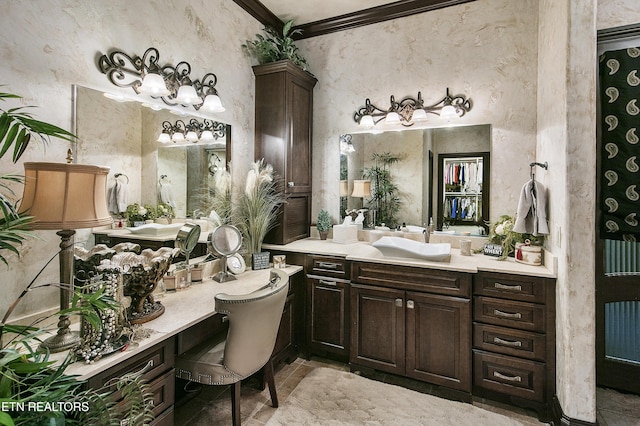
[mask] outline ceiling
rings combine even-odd
[[[280,30],[286,20],[294,19],[295,28],[302,29],[302,34],[295,38],[308,38],[333,32],[345,30],[391,19],[399,18],[411,15],[469,2],[475,0],[402,0],[398,1],[380,0],[233,0],[239,5],[263,24]]]

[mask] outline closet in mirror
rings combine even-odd
[[[108,186],[115,184],[115,174],[127,175],[126,205],[137,203],[141,206],[169,205],[173,208],[173,217],[182,218],[206,214],[206,198],[212,187],[216,171],[226,169],[231,158],[231,126],[226,124],[218,126],[213,138],[192,142],[188,141],[163,143],[157,142],[167,122],[173,124],[182,122],[188,124],[193,120],[219,124],[215,118],[197,113],[186,116],[179,116],[167,110],[155,110],[135,101],[121,102],[105,97],[103,92],[75,85],[74,95],[75,127],[78,140],[75,158],[80,163],[91,163],[109,166],[112,170],[108,180]]]
[[[348,212],[355,214],[363,210],[366,218],[365,227],[383,226],[392,229],[404,225],[416,230],[425,227],[432,218],[439,231],[469,232],[476,235],[489,217],[489,194],[491,138],[491,125],[474,125],[441,128],[421,129],[376,133],[355,133],[340,135],[340,211],[342,220]],[[481,179],[475,181],[477,200],[474,204],[474,221],[457,221],[445,220],[444,212],[445,201],[443,187],[445,168],[445,158],[481,158]],[[369,181],[370,193],[364,195],[358,191],[360,181]],[[465,196],[471,188],[464,187]]]

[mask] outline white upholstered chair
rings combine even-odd
[[[178,356],[176,360],[176,377],[206,385],[231,385],[232,416],[234,425],[240,425],[240,388],[241,380],[248,377],[264,368],[264,379],[268,384],[273,408],[278,404],[271,358],[288,290],[289,276],[281,270],[273,270],[268,284],[252,293],[241,295],[219,294],[215,296],[215,312],[228,316],[229,328],[227,334],[203,343]]]

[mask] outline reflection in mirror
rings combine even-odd
[[[475,125],[443,128],[409,130],[376,134],[366,133],[342,135],[340,139],[340,206],[341,218],[345,217],[345,211],[364,207],[369,209],[369,218],[372,225],[378,226],[382,224],[375,221],[376,204],[371,202],[372,198],[352,197],[354,180],[363,179],[363,173],[375,166],[375,158],[387,153],[400,159],[394,164],[389,165],[388,171],[397,190],[399,204],[394,223],[384,223],[389,227],[396,227],[404,224],[422,227],[429,223],[430,217],[437,223],[437,215],[443,203],[438,196],[438,177],[441,171],[437,169],[438,156],[455,153],[459,154],[480,152],[491,153],[491,125]],[[473,226],[468,229],[472,234],[478,232],[478,226]],[[488,198],[485,204],[488,219]],[[456,226],[451,229],[465,230]],[[374,181],[371,188],[375,188]],[[486,174],[490,172],[487,167]]]
[[[166,110],[152,110],[137,102],[118,102],[104,96],[102,92],[76,85],[75,103],[76,131],[78,138],[75,156],[77,162],[102,164],[111,168],[108,185],[114,185],[116,173],[122,173],[129,178],[127,204],[155,205],[162,201],[162,194],[172,194],[176,207],[174,213],[177,218],[190,216],[200,208],[199,196],[209,188],[216,171],[229,166],[230,157],[231,126],[226,125],[225,137],[206,143],[201,142],[184,145],[164,145],[157,142],[165,121],[174,122],[178,119],[188,122],[193,116],[179,117]],[[193,117],[201,120],[205,116],[195,115]],[[163,188],[161,184],[170,185]]]

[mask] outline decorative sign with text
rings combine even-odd
[[[496,257],[500,257],[502,255],[503,251],[503,246],[498,244],[485,244],[484,247],[483,251],[484,255]]]
[[[252,253],[252,270],[266,269],[270,267],[269,261],[270,257],[270,252],[262,252],[258,253]]]

